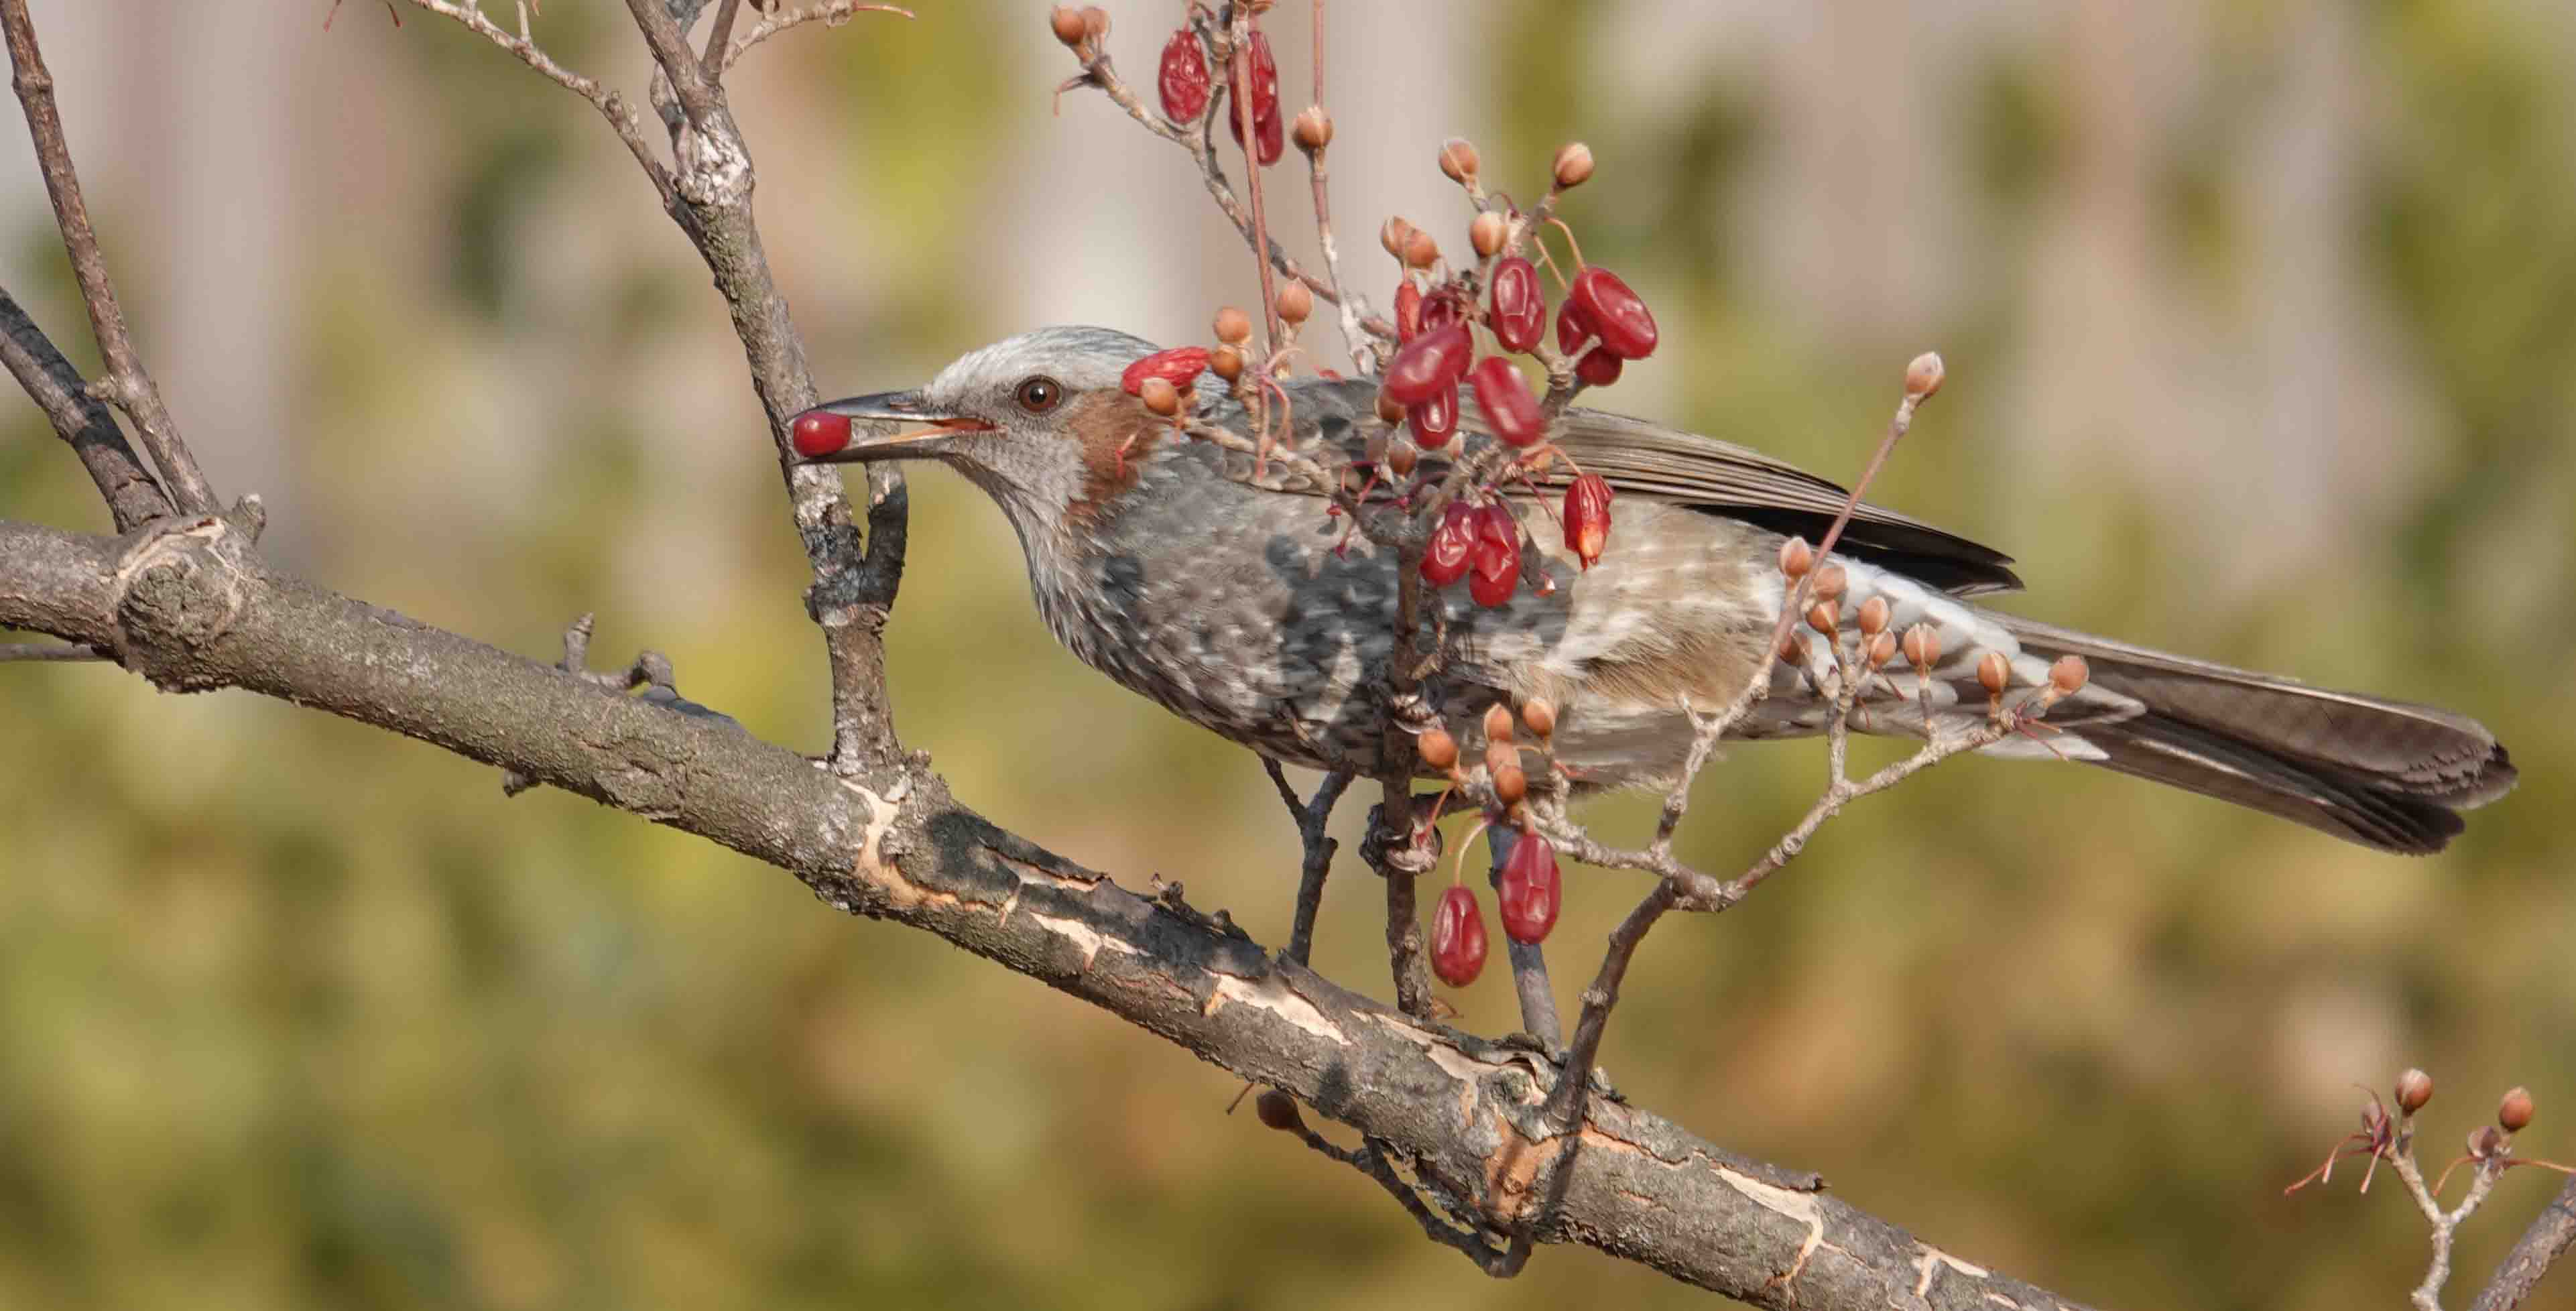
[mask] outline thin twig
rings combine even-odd
[[[1355,776],[1346,770],[1327,773],[1311,801],[1300,801],[1277,761],[1265,755],[1262,762],[1299,831],[1303,855],[1300,889],[1287,954],[1300,965],[1309,964],[1314,927],[1324,886],[1338,843],[1327,832],[1331,814]]]
[[[2475,1212],[2507,1168],[2503,1151],[2478,1162],[2468,1193],[2457,1207],[2445,1212],[2425,1184],[2412,1151],[2412,1123],[2401,1129],[2395,1149],[2388,1158],[2431,1227],[2432,1254],[2426,1278],[2409,1296],[2416,1311],[2441,1311],[2440,1290],[2449,1277],[2453,1242],[2458,1225]]]
[[[194,514],[221,508],[135,349],[85,202],[53,94],[53,78],[44,63],[24,0],[0,0],[0,18],[13,68],[13,86],[23,106],[39,164],[106,372],[93,386],[94,393],[122,409],[134,420],[141,443],[164,479],[177,511]]]
[[[1232,102],[1227,109],[1239,131],[1236,135],[1244,157],[1252,227],[1252,246],[1259,269],[1265,331],[1264,362],[1276,357],[1284,334],[1275,292],[1275,270],[1271,261],[1259,258],[1259,253],[1272,247],[1267,233],[1255,106],[1249,94],[1252,35],[1256,32],[1253,7],[1249,5],[1231,6],[1230,45],[1228,64]]]
[[[711,81],[720,82],[723,71],[729,61],[724,57],[728,54],[740,0],[720,0],[700,61],[705,76]]]
[[[2528,1297],[2544,1274],[2576,1243],[2576,1178],[2571,1178],[2531,1222],[2472,1304],[2472,1311],[2510,1311]]]
[[[494,43],[543,76],[589,101],[604,117],[657,189],[667,209],[676,201],[671,169],[653,154],[643,130],[642,121],[621,93],[605,89],[596,80],[567,70],[545,53],[524,30],[516,36],[497,25],[475,5],[447,0],[405,0],[416,7],[453,20]]]
[[[88,644],[53,642],[35,643],[0,643],[0,663],[93,662],[113,660],[113,655],[99,648]]]
[[[833,0],[829,3],[773,12],[727,48],[719,72],[729,70],[751,48],[772,36],[802,24],[819,21],[836,28],[862,12],[878,12],[895,14],[911,20],[916,16],[911,10],[892,4],[861,4],[846,0]]]
[[[5,290],[0,290],[0,360],[47,416],[57,433],[73,447],[101,494],[119,531],[125,531],[172,511],[170,502],[149,470],[138,459],[107,406],[89,394],[79,372]]]

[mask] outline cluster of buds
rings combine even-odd
[[[1489,708],[1482,723],[1487,746],[1482,761],[1496,807],[1487,825],[1516,824],[1520,830],[1497,870],[1496,891],[1504,932],[1514,941],[1532,945],[1544,940],[1556,922],[1562,899],[1562,873],[1553,845],[1535,830],[1523,805],[1528,786],[1513,710],[1499,703]],[[1478,897],[1463,879],[1463,845],[1450,884],[1435,909],[1432,938],[1433,973],[1451,987],[1467,987],[1482,973],[1489,943]],[[1416,748],[1426,767],[1448,774],[1452,790],[1471,781],[1454,736],[1436,725],[1420,734]],[[1532,734],[1538,750],[1546,753],[1557,723],[1554,707],[1544,698],[1529,698],[1520,708],[1516,725]]]
[[[1943,650],[1938,628],[1922,622],[1907,625],[1900,634],[1892,629],[1893,607],[1884,594],[1869,595],[1856,606],[1850,632],[1843,627],[1843,608],[1850,582],[1844,565],[1828,561],[1819,567],[1815,550],[1801,537],[1792,536],[1782,543],[1777,564],[1787,584],[1783,594],[1793,596],[1800,581],[1814,575],[1808,594],[1812,599],[1802,617],[1806,626],[1827,640],[1842,687],[1855,696],[1873,680],[1886,680],[1890,692],[1905,697],[1886,672],[1899,656],[1915,675],[1915,699],[1929,711],[1929,673],[1941,661]],[[2090,680],[2089,664],[2072,653],[2053,662],[2040,686],[2014,698],[2012,662],[2000,652],[1989,650],[1979,657],[1975,670],[1978,683],[1988,695],[1988,717],[1996,722],[2042,715],[2057,703],[2083,689]],[[1784,634],[1778,657],[1793,667],[1805,668],[1806,644],[1791,630]]]
[[[2339,1140],[2322,1165],[2283,1190],[2291,1193],[2309,1184],[2330,1182],[2332,1166],[2354,1155],[2369,1158],[2359,1190],[2366,1193],[2380,1161],[2411,1152],[2412,1118],[2428,1105],[2435,1089],[2432,1078],[2420,1068],[2410,1068],[2398,1075],[2392,1095],[2398,1109],[2393,1116],[2375,1091],[2365,1090],[2369,1100],[2361,1110],[2360,1129]],[[2463,1164],[2499,1173],[2518,1166],[2537,1166],[2563,1173],[2576,1173],[2576,1167],[2510,1154],[2512,1136],[2528,1127],[2535,1114],[2535,1102],[2527,1089],[2517,1085],[2500,1097],[2495,1122],[2478,1126],[2467,1134],[2464,1153],[2450,1163],[2429,1190],[2438,1196],[2454,1169]]]

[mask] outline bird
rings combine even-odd
[[[1035,605],[1051,633],[1082,662],[1189,721],[1283,764],[1368,774],[1432,772],[1390,741],[1385,676],[1395,648],[1399,560],[1325,511],[1332,491],[1311,462],[1258,458],[1238,444],[1193,439],[1123,386],[1125,370],[1158,347],[1112,328],[1055,325],[965,353],[920,388],[834,400],[808,412],[851,420],[850,440],[805,462],[935,461],[959,472],[996,502],[1021,543]],[[2462,812],[2503,796],[2517,776],[2506,750],[2480,722],[2449,711],[2322,688],[2064,629],[1979,605],[1974,598],[2021,587],[2009,556],[1914,518],[1862,503],[1830,556],[1848,582],[1836,618],[1846,633],[1873,596],[1885,599],[1890,630],[1925,624],[1939,639],[1921,671],[1895,660],[1858,700],[1857,732],[1933,738],[1987,724],[1991,704],[1978,670],[2000,654],[2016,697],[2036,696],[2059,657],[2082,656],[2091,677],[2046,712],[2047,733],[2014,734],[1980,749],[1987,756],[2074,760],[2245,806],[2384,852],[2431,854],[2463,830]],[[1669,785],[1685,770],[1698,714],[1727,704],[1770,660],[1788,581],[1779,559],[1791,535],[1818,541],[1847,498],[1835,483],[1738,444],[1573,406],[1549,438],[1616,493],[1617,527],[1608,550],[1591,566],[1555,544],[1534,486],[1501,498],[1538,544],[1545,583],[1488,608],[1453,588],[1425,592],[1419,641],[1442,657],[1422,691],[1432,713],[1466,743],[1490,706],[1547,698],[1557,715],[1550,746],[1579,793]],[[1284,410],[1294,449],[1360,459],[1375,416],[1376,383],[1319,377],[1283,380],[1268,421]],[[1804,659],[1773,664],[1768,691],[1728,733],[1748,741],[1820,734],[1837,708],[1823,690],[1834,659],[1822,634],[1802,628]],[[1248,435],[1255,418],[1220,386],[1190,392],[1191,416]],[[1423,459],[1470,456],[1492,440],[1473,404],[1461,405],[1458,442]],[[1569,475],[1551,466],[1534,483],[1559,488]]]

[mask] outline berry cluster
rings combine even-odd
[[[1555,924],[1562,899],[1562,877],[1554,846],[1535,829],[1521,803],[1529,787],[1511,709],[1498,703],[1488,709],[1482,724],[1487,743],[1483,761],[1487,778],[1502,815],[1489,823],[1519,823],[1520,830],[1497,870],[1496,891],[1504,932],[1514,941],[1532,945],[1544,940]],[[1464,845],[1451,883],[1435,909],[1432,939],[1432,967],[1437,978],[1453,987],[1467,987],[1481,974],[1489,943],[1478,898],[1463,880]],[[1426,766],[1448,773],[1453,789],[1468,782],[1455,737],[1436,725],[1419,736],[1417,749]],[[1544,753],[1555,730],[1555,708],[1541,697],[1523,703],[1517,720],[1536,740],[1536,748]]]

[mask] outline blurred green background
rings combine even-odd
[[[2567,877],[2576,514],[2576,18],[2555,1],[1448,4],[1332,7],[1337,222],[1369,286],[1392,282],[1368,235],[1393,210],[1462,240],[1433,152],[1465,132],[1506,189],[1534,190],[1558,141],[1587,138],[1602,168],[1567,207],[1586,247],[1651,298],[1671,344],[1616,400],[1849,477],[1916,350],[1943,349],[1951,376],[1877,497],[2017,552],[2036,615],[2178,650],[2467,710],[2500,729],[2525,782],[2443,857],[2411,862],[2091,771],[1967,760],[1851,812],[1790,875],[1723,920],[1670,924],[1639,960],[1604,1058],[1629,1094],[1732,1148],[1826,1174],[1842,1196],[1971,1259],[2113,1306],[2392,1306],[2423,1272],[2423,1225],[2394,1188],[2281,1195],[2405,1063],[2437,1077],[2426,1152],[2438,1159],[2518,1081],[2541,1102],[2527,1151],[2576,1157],[2576,884]],[[247,1307],[1689,1305],[1703,1295],[1582,1250],[1550,1249],[1502,1286],[1424,1241],[1373,1186],[1224,1111],[1239,1084],[1163,1043],[922,935],[832,915],[780,872],[555,792],[503,801],[495,773],[408,741],[244,694],[166,698],[108,667],[18,666],[0,685],[0,1305]],[[218,488],[268,497],[279,558],[347,594],[546,659],[572,616],[597,611],[601,662],[666,650],[687,693],[805,750],[824,741],[821,651],[800,610],[803,567],[720,302],[620,148],[586,107],[446,21],[359,3],[238,6],[38,0],[34,11],[140,340]],[[764,46],[736,76],[769,244],[827,393],[906,385],[969,346],[1044,321],[1091,320],[1185,341],[1252,276],[1182,159],[1087,94],[1048,104],[1068,66],[1034,3],[923,4],[917,22],[875,16]],[[916,478],[912,572],[891,638],[900,727],[987,814],[1137,887],[1158,873],[1282,941],[1296,859],[1256,763],[1082,670],[1035,622],[1011,534],[978,494],[937,471]],[[1744,749],[1704,779],[1689,854],[1720,868],[1758,853],[1815,791],[1820,751]],[[77,358],[93,358],[24,139],[0,151],[0,275]],[[105,515],[31,404],[0,407],[0,515],[97,530]],[[562,60],[640,93],[641,48],[616,4],[557,0],[537,28]],[[1324,911],[1318,966],[1381,993],[1375,883],[1348,861]],[[2558,1180],[2512,1175],[2463,1239],[2463,1300]],[[1569,960],[1634,900],[1632,876],[1576,873],[1558,940]],[[1113,4],[1120,65],[1144,75],[1179,4]],[[1304,101],[1308,10],[1274,12],[1291,106]],[[1481,1031],[1512,1027],[1493,977],[1454,999]],[[1303,173],[1279,171],[1290,231]]]

